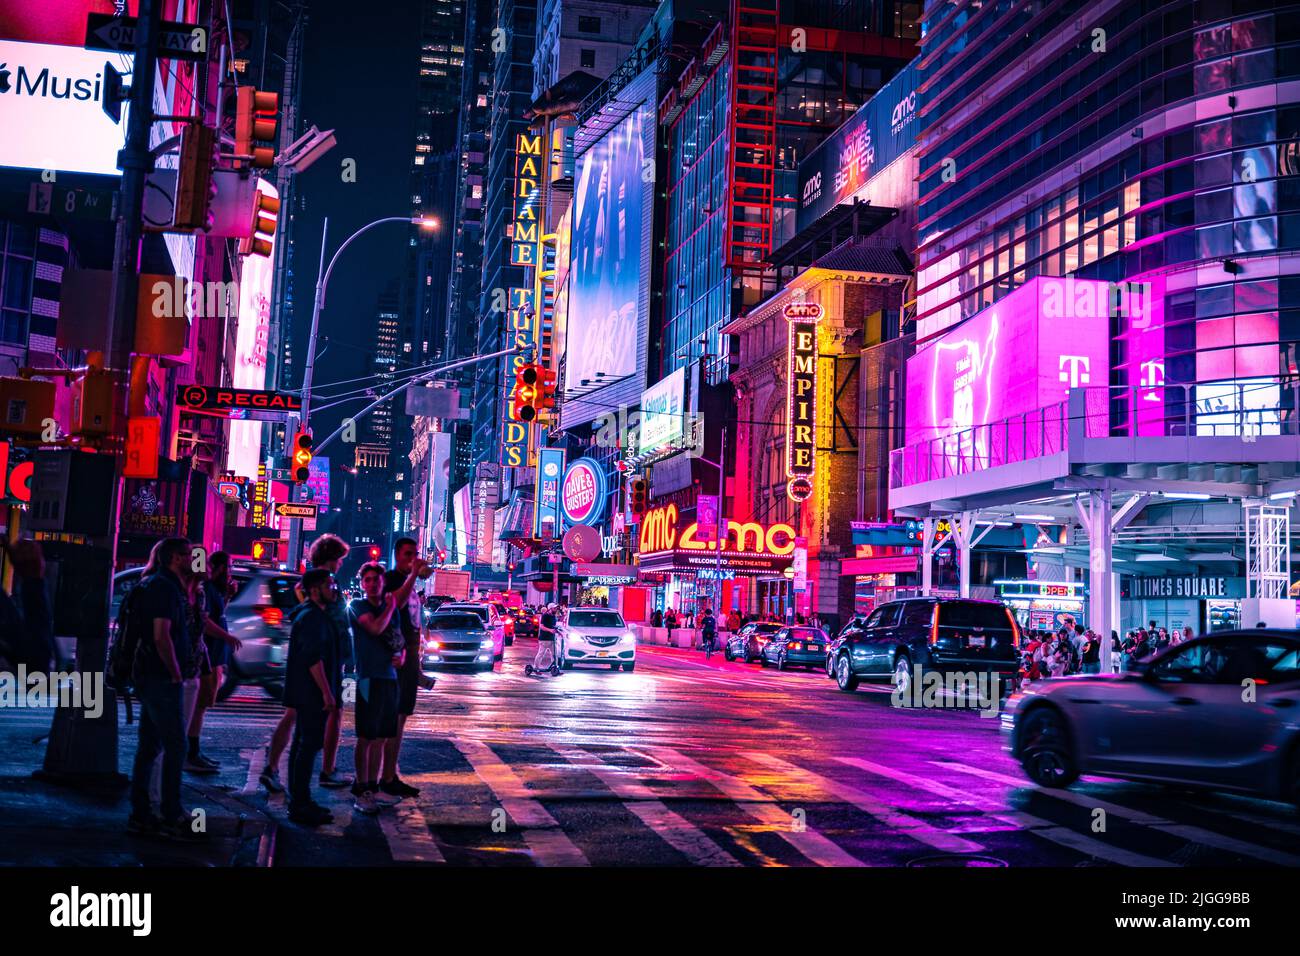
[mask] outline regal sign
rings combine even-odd
[[[208,411],[223,412],[247,410],[269,412],[289,412],[301,410],[301,400],[295,395],[276,391],[235,388],[217,388],[193,384],[177,387],[177,402],[183,408],[194,411]]]
[[[822,305],[798,302],[785,305],[783,314],[789,325],[786,460],[787,494],[792,501],[803,502],[812,495],[816,448],[816,398],[818,353],[817,328],[823,314]]]

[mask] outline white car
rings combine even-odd
[[[1034,681],[1009,698],[1002,719],[1012,752],[1033,782],[1046,787],[1066,787],[1082,773],[1142,781],[1232,791],[1300,803],[1300,631],[1255,629],[1217,632],[1171,647],[1139,665],[1139,670],[1117,675],[1094,675]]]
[[[599,664],[626,671],[634,671],[636,652],[636,635],[617,611],[603,607],[575,607],[569,609],[565,617],[557,623],[557,640],[556,653],[563,669],[570,669],[576,664]]]

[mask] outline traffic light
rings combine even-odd
[[[267,169],[274,167],[275,146],[258,146],[259,142],[274,142],[277,132],[278,94],[263,92],[249,86],[237,88],[236,105],[235,150],[236,162],[249,162],[254,168]]]
[[[379,560],[381,555],[381,551],[380,547],[376,545],[372,545],[369,549],[368,555],[370,561],[375,562]]]
[[[254,254],[268,258],[271,254],[281,206],[279,198],[268,194],[259,189],[255,192],[252,213],[252,231],[250,236],[240,240],[240,255]]]
[[[210,231],[215,224],[213,203],[217,195],[217,183],[213,173],[219,161],[219,151],[216,131],[196,122],[187,125],[182,129],[172,227],[177,230],[195,230]]]
[[[537,397],[534,404],[539,415],[550,411],[555,405],[556,373],[544,367],[538,366]]]
[[[278,545],[278,538],[255,539],[251,547],[251,556],[254,561],[272,563],[276,561]]]
[[[291,456],[291,472],[294,481],[301,483],[307,481],[310,475],[310,466],[313,456],[312,450],[313,440],[310,432],[304,429],[297,432],[293,441]]]
[[[526,364],[517,369],[515,385],[512,398],[512,419],[523,422],[534,422],[538,416],[539,383],[541,379],[541,368],[534,364]]]
[[[628,483],[630,508],[633,514],[639,517],[648,510],[648,483],[644,477],[637,475],[631,478]]]

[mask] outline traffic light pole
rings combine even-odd
[[[143,199],[146,175],[154,168],[149,142],[153,118],[154,77],[157,65],[156,43],[161,19],[160,0],[138,0],[127,137],[119,158],[122,175],[119,191],[113,262],[112,305],[108,318],[105,365],[119,376],[116,406],[115,438],[120,439],[114,451],[115,465],[108,498],[109,525],[107,539],[109,565],[100,602],[99,626],[86,627],[77,637],[76,664],[82,675],[106,670],[108,625],[111,613],[112,577],[116,566],[125,439],[130,412],[131,366],[135,341]],[[116,696],[105,686],[102,714],[95,720],[76,708],[58,708],[51,728],[44,765],[44,773],[64,779],[99,780],[118,777]]]

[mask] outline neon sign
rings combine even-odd
[[[603,469],[590,459],[583,458],[570,463],[564,474],[560,488],[560,503],[564,516],[571,525],[595,525],[603,515],[606,493],[606,484]]]
[[[812,479],[815,467],[816,392],[818,355],[817,327],[824,313],[821,304],[796,302],[786,305],[782,312],[789,324],[786,459],[787,495],[795,502],[806,501],[812,494]]]
[[[717,551],[717,541],[698,539],[699,522],[692,522],[683,528],[678,527],[679,510],[676,505],[670,504],[649,510],[643,519],[638,546],[639,554],[649,554],[666,551]],[[789,556],[795,549],[795,532],[792,526],[784,523],[777,523],[766,527],[757,522],[741,522],[733,519],[727,522],[728,540],[723,553],[736,554],[761,554],[777,556]]]
[[[515,347],[520,350],[506,359],[506,381],[513,383],[518,369],[530,361],[530,356],[537,343],[537,321],[534,289],[513,286],[509,291],[508,325]],[[501,464],[507,467],[521,467],[532,464],[530,451],[532,428],[530,423],[517,421],[511,417],[509,401],[503,404],[504,416],[502,435]]]
[[[537,203],[540,193],[542,146],[542,135],[537,133],[520,133],[516,140],[516,158],[514,184],[514,212],[511,236],[510,263],[517,266],[536,267],[538,263],[537,248],[539,239]]]

